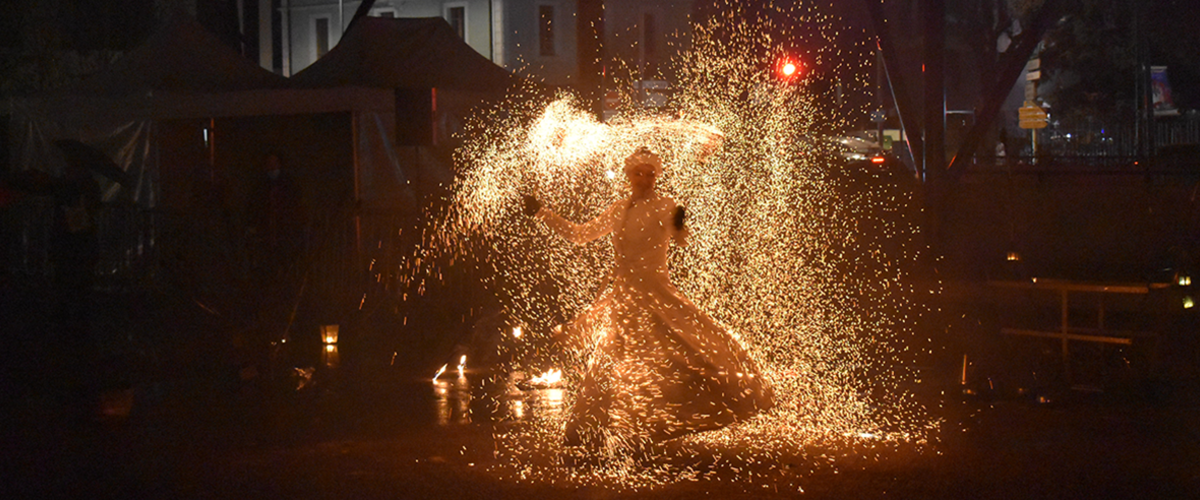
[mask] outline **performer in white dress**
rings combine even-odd
[[[577,393],[566,425],[565,444],[595,450],[616,446],[633,448],[695,432],[719,428],[750,417],[773,406],[773,391],[738,341],[684,296],[670,283],[667,260],[670,241],[685,245],[684,211],[675,201],[656,192],[655,183],[663,168],[660,157],[645,147],[626,158],[624,171],[631,185],[631,197],[615,203],[597,218],[580,226],[564,219],[530,197],[525,198],[525,212],[545,222],[553,231],[575,244],[583,244],[611,233],[615,259],[610,285],[580,316],[565,327],[569,337],[593,346],[582,385]]]

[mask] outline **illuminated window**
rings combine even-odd
[[[644,72],[645,75],[652,75],[657,72],[658,60],[659,56],[657,43],[658,33],[658,29],[654,15],[650,13],[645,13],[643,18],[642,35],[642,46],[645,65]]]
[[[539,29],[539,53],[543,56],[554,56],[556,53],[555,49],[554,14],[554,6],[541,5],[538,12],[539,17],[538,21]]]

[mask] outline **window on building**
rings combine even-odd
[[[643,70],[645,75],[649,76],[655,74],[657,70],[659,54],[658,51],[658,36],[655,16],[650,13],[645,13],[643,18],[642,33],[642,39],[643,59],[645,66]]]
[[[461,39],[466,40],[466,6],[453,6],[446,8],[446,14],[447,20],[455,32]]]
[[[378,9],[372,11],[371,15],[374,17],[387,18],[397,18],[395,9]]]
[[[555,55],[554,6],[541,5],[538,12],[539,17],[538,21],[539,29],[539,53],[543,56],[551,56]]]
[[[314,19],[314,26],[315,34],[314,38],[316,46],[316,57],[319,58],[323,56],[329,51],[330,45],[330,18],[319,17]]]

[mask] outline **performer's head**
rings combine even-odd
[[[662,162],[660,157],[646,146],[642,146],[638,149],[625,160],[624,171],[632,187],[637,191],[653,189],[655,182],[662,172]]]

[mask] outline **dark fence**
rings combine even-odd
[[[977,154],[967,171],[976,174],[1017,173],[1047,175],[1103,174],[1152,175],[1200,175],[1200,114],[1190,113],[1182,117],[1161,118],[1153,124],[1149,134],[1143,134],[1135,125],[1100,126],[1069,128],[1052,126],[1016,137],[1008,137],[1004,154]],[[1032,134],[1037,135],[1035,152]]]
[[[94,216],[98,259],[94,270],[97,286],[108,289],[154,286],[161,280],[160,266],[161,236],[165,228],[172,225],[172,217],[165,213],[144,210],[132,205],[109,204],[102,207]],[[36,284],[47,284],[54,274],[51,256],[55,211],[53,198],[36,196],[23,199],[6,210],[3,222],[6,243],[2,249],[7,274]]]
[[[255,289],[262,286],[251,281],[265,268],[278,267],[278,256],[265,253],[246,230],[233,216],[218,209],[201,214],[171,210],[147,209],[131,205],[105,204],[94,214],[98,258],[95,268],[95,285],[100,289],[115,291],[167,287],[182,289],[192,296],[224,295],[231,288]],[[415,225],[412,213],[354,213],[348,210],[331,210],[320,213],[307,224],[301,251],[293,263],[284,266],[278,271],[293,276],[296,283],[306,282],[307,293],[318,293],[344,302],[349,290],[360,290],[365,273],[363,259],[378,258],[378,253],[397,253],[402,245],[381,235],[397,235],[399,230]],[[0,223],[3,233],[0,264],[8,276],[34,286],[49,286],[55,272],[52,253],[55,206],[51,197],[29,196],[7,208]]]

